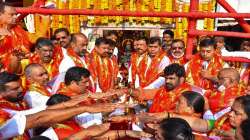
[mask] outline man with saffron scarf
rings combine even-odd
[[[209,89],[213,89],[214,87],[214,83],[218,82],[216,77],[219,70],[226,66],[221,57],[215,52],[214,45],[214,40],[208,38],[201,41],[199,47],[200,45],[200,53],[196,54],[186,65],[186,67],[187,79],[186,77],[187,82],[193,85],[195,85],[202,88],[206,90]]]
[[[137,71],[137,67],[138,68],[141,61],[146,57],[147,57],[147,47],[148,39],[142,36],[137,37],[134,41],[134,48],[136,52],[134,53],[132,53],[131,58],[131,64],[129,68],[128,78],[128,82],[130,86],[130,87],[134,88],[135,87],[135,83],[137,83],[137,88],[139,85],[138,80],[136,82],[136,78],[138,79]]]
[[[168,57],[167,57],[165,53],[161,48],[161,41],[159,37],[153,37],[149,39],[148,53],[147,57],[146,57],[143,59],[142,60],[137,68],[137,70],[139,85],[136,85],[136,89],[138,86],[145,89],[153,89],[161,87],[165,82],[165,78],[160,76],[167,65],[169,65],[170,61]]]
[[[98,38],[95,43],[95,47],[93,51],[91,52],[91,56],[92,60],[90,60],[91,68],[89,69],[93,77],[96,84],[96,92],[107,92],[107,91],[115,88],[115,83],[117,79],[118,73],[117,67],[114,65],[113,64],[112,60],[109,56],[109,50],[110,44],[109,40],[101,37],[102,38]]]
[[[24,98],[25,100],[28,104],[30,108],[38,107],[41,106],[45,106],[47,101],[51,95],[49,91],[46,86],[47,86],[49,79],[48,74],[46,70],[43,66],[39,64],[33,63],[34,64],[29,64],[25,69],[25,75],[29,84],[28,90],[26,92]]]
[[[27,55],[29,54],[32,43],[35,42],[38,37],[47,35],[46,34],[46,30],[43,30],[48,27],[49,19],[47,18],[42,18],[42,23],[40,27],[36,33],[34,34],[30,34],[24,30],[21,26],[17,24],[16,19],[17,21],[17,17],[15,8],[10,5],[6,3],[1,3],[0,6],[0,20],[1,24],[0,31],[0,56],[2,59],[2,65],[3,63],[5,69],[11,72],[15,70],[15,68],[12,68],[10,64],[12,60],[16,61],[12,59],[13,54],[14,55],[18,55],[22,54],[23,55]]]

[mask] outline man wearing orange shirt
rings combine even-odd
[[[65,75],[64,82],[65,86],[57,92],[60,94],[62,94],[70,97],[73,96],[84,94],[87,94],[91,91],[88,91],[89,85],[89,81],[90,73],[87,69],[79,67],[72,67],[67,71]]]
[[[208,38],[201,41],[199,47],[200,45],[200,52],[197,54],[187,63],[185,67],[186,67],[187,79],[186,77],[187,82],[193,85],[195,85],[207,90],[208,89],[213,89],[214,87],[214,83],[218,82],[216,77],[219,70],[226,66],[221,57],[215,51],[214,46],[214,42],[213,40]]]
[[[245,94],[246,89],[243,85],[239,83],[240,79],[240,75],[236,69],[230,68],[225,68],[221,70],[220,70],[218,74],[218,81],[220,86],[219,86],[217,90],[211,91],[207,91],[205,94],[205,95],[208,99],[209,106],[212,112],[215,113],[216,113],[232,105],[234,99]]]
[[[27,32],[16,22],[17,16],[17,14],[15,8],[10,5],[6,3],[0,3],[0,54],[1,59],[2,57],[2,62],[1,62],[4,66],[5,69],[11,72],[15,70],[15,69],[10,66],[12,65],[9,65],[13,59],[12,58],[13,54],[15,53],[28,55],[29,54],[32,43],[35,42],[38,37],[45,36],[47,31],[48,30],[44,30],[48,27],[49,21],[49,19],[44,17],[42,19],[42,23],[41,25],[35,34],[31,34]]]
[[[165,87],[160,88],[156,93],[153,99],[153,103],[151,107],[150,108],[149,112],[156,113],[156,112],[171,111],[176,108],[176,104],[180,96],[180,94],[184,92],[185,91],[190,91],[194,90],[192,86],[186,83],[185,82],[185,71],[184,67],[178,64],[171,64],[164,69],[165,83]]]

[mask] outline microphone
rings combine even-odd
[[[208,61],[203,61],[202,65],[202,69],[205,70],[208,68]]]

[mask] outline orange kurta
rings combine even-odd
[[[202,78],[202,77],[200,73],[201,72],[203,68],[202,67],[202,63],[205,61],[201,58],[200,54],[196,54],[188,63],[188,66],[186,71],[187,77],[186,79],[189,84],[195,85],[207,90],[208,89],[213,89],[214,87],[212,81]],[[207,69],[206,69],[211,75],[216,77],[219,70],[223,68],[224,63],[221,57],[217,54],[215,54],[212,60],[209,61]]]
[[[161,73],[160,69],[159,71],[159,66],[162,60],[166,55],[165,56],[165,52],[161,51],[163,52],[161,52],[151,60],[151,64],[149,66],[147,65],[149,57],[144,57],[144,59],[142,59],[138,67],[137,68],[137,74],[139,75],[140,87],[144,88],[151,84],[153,82],[160,77]]]
[[[184,91],[190,91],[192,90],[192,86],[186,83],[183,83],[183,84],[174,89],[170,91],[169,91],[164,87],[160,88],[158,92],[156,94],[153,100],[153,103],[149,111],[149,112],[153,113],[167,111],[173,111],[175,109],[176,105],[177,102],[179,98]]]
[[[235,85],[235,86],[224,89],[226,90],[222,92],[216,91],[207,91],[205,94],[205,95],[208,99],[209,104],[210,108],[213,113],[216,113],[221,110],[225,108],[230,106],[234,100],[236,98],[245,94],[245,90],[246,90],[244,86],[240,85]]]

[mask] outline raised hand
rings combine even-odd
[[[134,138],[139,138],[137,139],[144,138],[149,138],[153,136],[153,135],[142,131],[138,131],[126,130],[127,137],[128,136]]]

